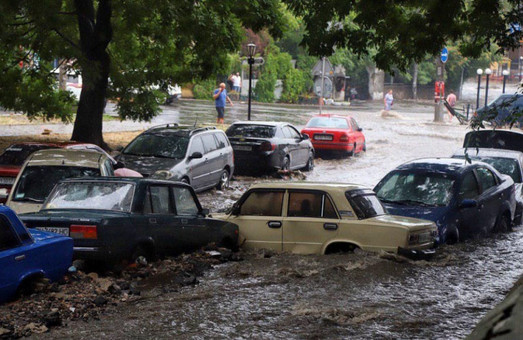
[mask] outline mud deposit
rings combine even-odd
[[[37,338],[165,338],[188,339],[220,338],[287,339],[341,338],[360,339],[459,339],[469,334],[479,319],[502,299],[523,272],[523,232],[520,227],[514,232],[440,248],[435,260],[414,262],[398,257],[383,256],[357,251],[351,254],[326,256],[301,256],[258,252],[244,255],[245,261],[217,265],[200,279],[199,285],[172,290],[169,275],[161,277],[149,289],[152,293],[136,302],[121,304],[111,312],[100,316],[98,321],[74,321]],[[402,118],[381,118],[379,108],[353,106],[343,113],[354,115],[367,137],[367,153],[350,158],[317,158],[315,170],[305,174],[310,181],[353,182],[373,187],[386,173],[405,161],[425,157],[448,157],[461,145],[466,128],[456,124],[433,124],[433,107],[398,105],[396,109]],[[237,177],[230,189],[199,194],[202,204],[216,212],[231,206],[253,182],[275,179],[265,178]],[[272,109],[264,113],[256,107],[255,120],[287,120],[303,126],[314,111]],[[214,113],[212,107],[200,105],[186,112],[180,107],[171,109],[180,111],[188,122],[199,109],[210,119]],[[226,118],[230,120],[241,119],[240,113],[230,109]],[[165,120],[176,121],[174,115],[165,114]]]

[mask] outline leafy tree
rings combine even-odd
[[[306,72],[302,70],[294,68],[290,68],[287,72],[283,77],[283,86],[282,95],[280,99],[283,102],[294,103],[298,103],[299,97],[307,91],[307,84],[306,77],[310,78],[310,72]]]
[[[212,79],[206,79],[208,80],[203,80],[196,83],[193,88],[193,94],[195,99],[201,99],[210,100],[212,99],[213,91],[217,88],[216,81]]]
[[[0,54],[0,65],[4,75],[0,81],[0,106],[26,112],[32,117],[36,116],[69,118],[68,113],[73,102],[71,97],[56,88],[51,65],[55,59],[71,62],[70,69],[79,70],[84,82],[71,139],[104,145],[102,133],[102,115],[107,94],[119,99],[117,106],[121,119],[148,120],[158,113],[158,99],[162,97],[160,89],[171,83],[181,83],[225,71],[228,53],[237,51],[243,38],[243,27],[258,31],[266,26],[274,37],[281,35],[282,20],[280,2],[276,0],[261,0],[237,2],[233,0],[209,1],[180,0],[176,1],[162,0],[89,0],[33,1],[8,0],[0,2],[0,42],[3,48]],[[18,66],[21,60],[27,67],[22,68]]]
[[[277,80],[283,78],[289,71],[292,67],[291,62],[291,57],[288,53],[280,52],[279,48],[274,45],[270,45],[265,56],[265,61],[255,88],[255,93],[259,101],[264,102],[274,102],[274,91],[276,87]]]

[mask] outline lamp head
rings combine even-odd
[[[482,75],[483,74],[483,70],[481,69],[477,69],[477,73],[478,75]]]
[[[252,43],[249,43],[247,46],[247,50],[249,58],[251,58],[255,55],[256,49],[256,45]]]
[[[492,70],[490,68],[486,68],[488,69],[485,69],[485,74],[488,75],[492,74]]]
[[[503,70],[502,74],[504,75],[502,76],[508,76],[510,72],[508,71],[510,70]]]

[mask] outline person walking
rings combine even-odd
[[[386,95],[385,94],[384,101],[385,111],[390,111],[393,104],[393,92],[391,88]]]
[[[227,100],[229,102],[231,106],[235,106],[231,100],[227,95],[227,92],[225,88],[226,87],[225,83],[220,83],[219,88],[214,91],[213,99],[215,100],[215,105],[217,112],[217,124],[223,124],[224,122],[225,105]]]
[[[456,106],[457,99],[456,95],[455,95],[453,90],[450,90],[450,92],[446,99],[447,103],[451,106],[450,107],[454,108],[455,104]],[[452,114],[449,109],[448,111],[447,109],[449,117],[449,122],[452,122],[453,115]]]

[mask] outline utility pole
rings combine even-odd
[[[324,101],[324,94],[325,76],[325,57],[322,57],[322,61],[321,84],[321,95],[319,101],[319,113],[322,114],[322,109]]]

